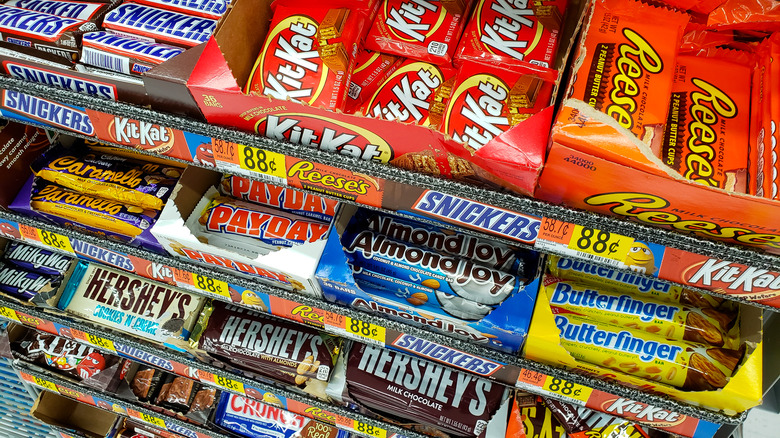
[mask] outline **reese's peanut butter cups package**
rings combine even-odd
[[[568,0],[560,0],[541,2],[514,2],[506,0],[478,0],[456,52],[455,61],[459,64],[467,60],[476,60],[502,67],[516,63],[526,63],[547,68],[554,68],[563,16]]]
[[[587,26],[584,30],[584,40],[575,58],[575,68],[568,96],[582,101],[613,118],[623,127],[648,144],[655,135],[662,135],[672,85],[676,55],[688,18],[686,14],[632,0],[598,0],[592,4]]]
[[[562,311],[554,316],[556,325],[560,332],[560,343],[575,359],[689,391],[707,391],[724,387],[744,356],[744,347],[737,350],[710,346],[684,341],[671,341],[659,336],[593,320],[567,311]]]
[[[398,67],[403,62],[402,58],[396,56],[373,51],[361,47],[356,59],[356,64],[353,70],[347,96],[347,100],[344,111],[349,114],[353,113],[358,109],[365,99],[373,95],[376,90]]]

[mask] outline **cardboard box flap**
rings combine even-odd
[[[215,55],[221,52],[231,73],[240,90],[248,80],[256,59],[262,48],[272,16],[270,2],[243,2],[233,2],[231,9],[222,19],[209,43],[215,40],[217,45]],[[241,40],[241,44],[234,43]],[[220,76],[225,72],[219,72]]]

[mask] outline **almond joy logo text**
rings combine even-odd
[[[436,30],[442,22],[446,14],[445,10],[441,6],[438,1],[435,2],[423,0],[403,1],[400,5],[389,7],[389,2],[385,2],[385,14],[386,18],[385,22],[395,36],[404,41],[415,41],[422,42]]]

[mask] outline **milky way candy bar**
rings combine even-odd
[[[97,26],[94,22],[58,16],[0,4],[0,38],[6,42],[32,48],[59,56],[70,61],[75,61],[78,57],[79,40],[82,33],[98,30]]]
[[[231,2],[230,0],[135,0],[140,3],[189,15],[204,17],[211,19],[218,20],[226,11]]]
[[[309,193],[297,191],[263,182],[234,175],[225,175],[220,187],[223,194],[251,202],[268,206],[301,216],[329,222],[334,216],[338,201],[333,200]]]
[[[109,3],[56,0],[10,0],[4,3],[6,6],[12,6],[34,11],[46,13],[63,17],[87,21],[95,20],[102,16],[109,8]]]
[[[40,293],[50,292],[55,290],[60,286],[61,277],[53,276],[29,271],[10,265],[0,263],[0,291],[13,295],[23,300],[29,300]]]
[[[3,258],[4,260],[16,266],[26,270],[36,272],[47,275],[60,276],[66,272],[72,263],[73,258],[56,251],[13,241],[7,245]]]
[[[445,255],[406,243],[396,241],[371,231],[345,232],[342,242],[349,261],[355,266],[407,281],[414,281],[426,287],[485,305],[497,305],[515,293],[523,286],[522,279],[512,274],[495,270],[460,257]]]
[[[382,348],[363,344],[354,344],[349,353],[346,375],[346,383],[349,394],[360,404],[385,416],[393,417],[405,423],[411,421],[434,427],[454,436],[479,436],[503,400],[504,388],[500,385],[468,373]]]
[[[90,32],[83,35],[82,44],[82,52],[80,61],[85,64],[110,70],[125,74],[140,74],[165,61],[183,52],[184,48],[129,37],[109,32],[100,31],[98,32]]]
[[[122,4],[108,13],[104,18],[103,26],[107,29],[139,35],[159,42],[187,47],[191,47],[207,41],[215,29],[216,20],[188,15],[136,3],[129,2]]]

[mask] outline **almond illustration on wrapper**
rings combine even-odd
[[[425,293],[421,292],[416,292],[406,299],[409,303],[415,306],[420,306],[424,304],[428,301],[428,297]]]

